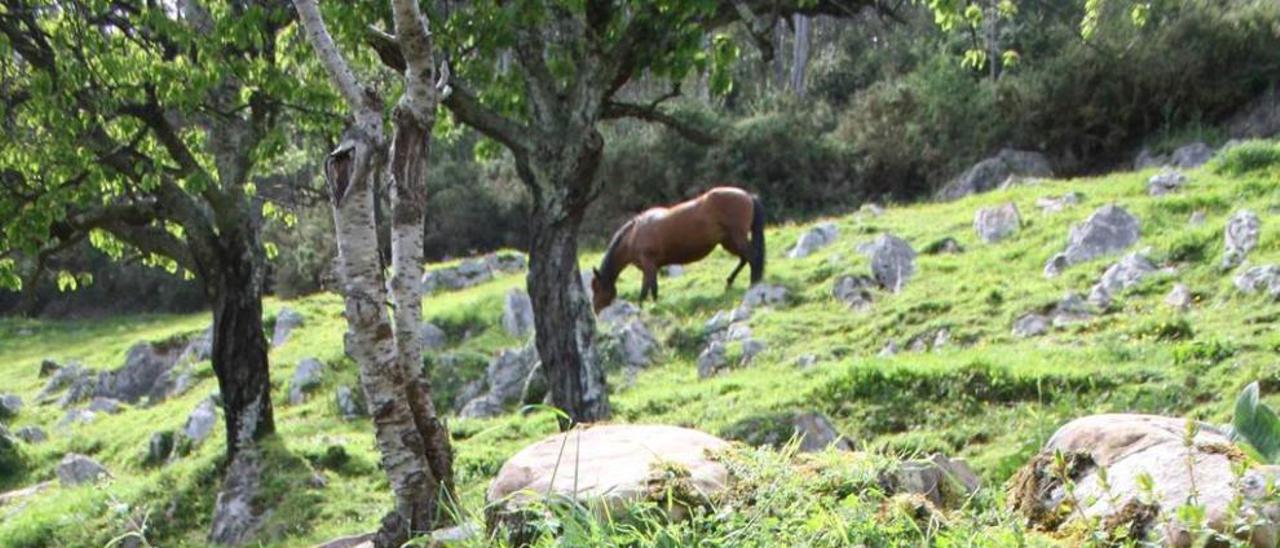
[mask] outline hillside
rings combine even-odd
[[[745,283],[725,292],[722,282],[737,261],[721,251],[660,282],[660,302],[643,306],[645,321],[661,344],[656,364],[631,375],[617,368],[610,373],[615,422],[679,424],[738,439],[788,412],[813,410],[827,415],[841,433],[872,454],[897,458],[936,452],[966,458],[985,482],[980,493],[930,527],[883,510],[884,496],[868,485],[862,465],[833,450],[802,457],[774,450],[747,451],[739,457],[743,489],[754,490],[754,506],[726,505],[712,518],[661,527],[652,537],[622,529],[573,529],[577,538],[642,543],[699,539],[724,546],[757,542],[907,544],[930,540],[1053,543],[1055,538],[1028,533],[1004,507],[1004,483],[1069,419],[1099,412],[1130,411],[1226,422],[1240,387],[1260,378],[1266,400],[1279,403],[1280,302],[1263,294],[1242,294],[1232,280],[1248,266],[1280,263],[1280,152],[1275,144],[1258,142],[1230,149],[1203,167],[1186,171],[1186,185],[1156,197],[1146,189],[1156,169],[1084,179],[1034,181],[953,201],[867,209],[826,219],[838,229],[835,241],[798,260],[785,255],[811,225],[770,226],[766,282],[787,288],[784,303],[757,310],[749,320],[751,334],[765,346],[750,362],[700,380],[696,362],[707,341],[706,322],[739,304]],[[22,464],[0,476],[0,492],[20,489],[53,479],[58,462],[68,451],[91,455],[114,477],[96,486],[48,488],[35,495],[0,505],[0,546],[102,545],[144,524],[146,540],[157,545],[201,545],[208,529],[222,447],[221,427],[185,455],[158,466],[144,462],[154,432],[182,430],[190,413],[217,388],[207,363],[196,366],[193,388],[151,407],[129,406],[117,414],[99,413],[90,422],[65,425],[61,406],[37,404],[43,359],[106,371],[120,366],[133,343],[200,334],[210,321],[206,314],[183,316],[133,316],[91,321],[0,320],[0,393],[16,393],[25,403],[8,427],[41,426],[50,436],[44,443],[19,444]],[[268,301],[270,318],[287,306],[303,315],[304,323],[270,354],[279,438],[269,443],[271,514],[258,537],[268,545],[306,545],[374,530],[391,499],[367,418],[343,420],[334,395],[339,386],[357,386],[356,366],[343,356],[341,298],[324,293],[290,302]],[[507,274],[471,288],[434,294],[424,301],[424,317],[445,330],[447,345],[433,355],[436,380],[442,401],[451,402],[464,381],[480,376],[489,355],[523,344],[500,326],[505,293],[523,285],[523,275]],[[465,517],[479,519],[488,481],[517,449],[556,430],[554,417],[542,410],[525,415],[513,411],[493,419],[451,419]],[[1028,312],[1049,312],[1069,291],[1087,295],[1107,267],[1131,251],[1141,251],[1160,269],[1117,295],[1105,310],[1030,338],[1013,335],[1014,322]],[[872,272],[858,246],[886,233],[897,235],[918,252],[915,275],[896,293],[875,289],[871,305],[856,311],[831,296],[838,277]],[[1042,274],[1047,261],[1064,249],[1071,226],[1113,203],[1140,220],[1141,239],[1127,251],[1071,266],[1054,278]],[[1223,271],[1224,224],[1242,208],[1262,218],[1260,237],[1240,270]],[[1021,212],[1021,229],[1001,242],[983,243],[972,228],[977,210],[1010,202]],[[308,357],[325,363],[321,383],[299,404],[289,404],[289,389],[297,364]],[[1188,286],[1195,300],[1185,312],[1163,303],[1178,283]],[[635,299],[640,275],[629,269],[620,281],[620,298]],[[1078,203],[1044,211],[1036,202],[1078,192]],[[957,253],[935,252],[950,237],[964,250]],[[584,269],[599,258],[583,256]],[[881,352],[892,340],[898,352]]]

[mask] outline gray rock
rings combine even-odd
[[[1280,298],[1280,266],[1270,264],[1266,265],[1251,267],[1240,273],[1234,279],[1234,283],[1238,290],[1246,294],[1264,292],[1272,298]]]
[[[533,405],[542,403],[548,399],[550,388],[545,375],[539,362],[529,373],[525,380],[521,393],[520,402],[523,405]]]
[[[872,217],[879,217],[884,213],[885,209],[881,206],[873,202],[868,202],[861,205],[857,213],[869,215]]]
[[[742,341],[750,338],[752,333],[749,325],[744,322],[742,322],[731,324],[726,331],[723,338],[727,341]]]
[[[741,351],[740,364],[745,365],[751,363],[756,356],[765,350],[766,346],[764,342],[758,339],[748,338],[741,341]]]
[[[1077,205],[1083,200],[1080,193],[1074,192],[1068,192],[1059,197],[1042,197],[1037,199],[1035,203],[1041,210],[1045,214],[1061,212],[1070,206]]]
[[[1140,236],[1140,224],[1137,218],[1119,206],[1113,204],[1100,207],[1085,222],[1072,227],[1068,240],[1068,244],[1064,252],[1050,260],[1045,269],[1046,276],[1055,276],[1069,266],[1122,251],[1137,242]]]
[[[1150,168],[1166,166],[1169,162],[1169,158],[1164,155],[1153,155],[1149,149],[1143,148],[1135,158],[1133,168],[1136,172]]]
[[[953,238],[948,236],[932,244],[923,251],[927,254],[933,255],[948,254],[959,254],[964,252],[964,247],[958,241]]]
[[[1001,205],[977,210],[973,224],[974,228],[980,239],[987,243],[994,243],[1002,240],[1018,232],[1021,227],[1021,217],[1015,204],[1010,201]]]
[[[320,386],[324,372],[325,364],[316,358],[306,358],[301,361],[296,368],[290,384],[289,393],[289,403],[296,406],[304,402],[308,392]]]
[[[1055,305],[1050,314],[1054,327],[1064,327],[1092,320],[1094,316],[1094,309],[1079,293],[1069,292]]]
[[[1150,177],[1147,183],[1147,191],[1150,196],[1160,196],[1180,190],[1187,182],[1187,177],[1177,170],[1165,170]]]
[[[149,440],[146,460],[146,464],[155,465],[166,462],[173,454],[176,446],[174,433],[171,431],[163,431],[153,433]]]
[[[1250,101],[1227,121],[1227,134],[1234,138],[1247,139],[1270,138],[1280,134],[1280,90],[1273,86],[1270,90]]]
[[[633,319],[639,318],[641,314],[641,310],[634,304],[628,301],[617,298],[614,302],[600,312],[597,316],[599,323],[609,326],[620,326]]]
[[[54,361],[49,359],[45,359],[41,361],[38,377],[41,378],[45,378],[55,374],[63,367]]]
[[[644,323],[637,319],[633,319],[622,326],[614,330],[613,335],[620,341],[623,354],[625,364],[632,367],[645,367],[651,364],[655,353],[658,347],[658,343],[656,338]]]
[[[149,342],[137,343],[130,348],[127,354],[125,363],[121,368],[99,374],[95,395],[112,398],[131,403],[136,403],[146,398],[153,402],[162,400],[165,396],[169,374],[186,348],[186,341],[176,340],[155,343]]]
[[[1214,156],[1214,150],[1203,142],[1196,142],[1180,147],[1174,151],[1171,158],[1171,164],[1176,167],[1186,169],[1196,168],[1208,162]]]
[[[283,307],[277,314],[274,327],[271,345],[274,347],[279,347],[287,341],[293,330],[304,325],[305,321],[305,317],[300,313],[293,309],[288,307]]]
[[[469,400],[459,412],[459,416],[468,418],[491,417],[502,413],[505,407],[519,402],[530,373],[540,363],[535,345],[531,342],[521,348],[503,350],[491,359],[486,368],[485,382],[488,388],[486,392]]]
[[[96,413],[117,414],[124,410],[120,401],[112,398],[101,397],[99,396],[92,399],[87,407],[87,409]]]
[[[806,369],[816,365],[818,358],[815,354],[804,354],[796,357],[793,363],[794,366],[801,369]]]
[[[1166,296],[1163,302],[1169,306],[1184,311],[1190,309],[1194,302],[1194,297],[1187,285],[1179,283],[1174,285],[1170,292]]]
[[[1157,271],[1156,267],[1146,256],[1139,253],[1131,253],[1107,269],[1098,283],[1093,286],[1088,299],[1090,303],[1101,308],[1105,308],[1109,306],[1114,296],[1118,295],[1123,291],[1136,285],[1149,275]]]
[[[349,386],[345,385],[341,385],[336,389],[335,396],[336,404],[340,414],[345,420],[350,420],[368,415],[363,401],[363,397]]]
[[[0,419],[5,419],[17,416],[23,407],[23,402],[20,396],[13,394],[4,394],[0,396]]]
[[[1026,338],[1038,336],[1045,334],[1048,331],[1050,319],[1045,316],[1037,313],[1027,313],[1017,318],[1014,323],[1012,329],[1012,334],[1017,337]]]
[[[712,334],[725,330],[731,323],[730,316],[730,312],[724,311],[717,311],[704,325],[704,332],[708,334]]]
[[[741,307],[749,310],[764,306],[776,306],[786,302],[788,295],[788,290],[783,286],[759,283],[750,287],[744,295]]]
[[[90,398],[96,389],[96,382],[90,376],[90,372],[78,364],[69,364],[66,366],[58,369],[52,375],[36,398],[39,402],[44,403],[57,402],[59,406],[66,408]],[[65,390],[61,397],[56,397],[57,392]]]
[[[497,416],[502,414],[505,410],[501,402],[495,401],[490,395],[486,394],[468,401],[458,413],[459,418],[488,418]]]
[[[503,253],[494,253],[464,260],[453,266],[433,269],[424,273],[422,281],[425,291],[429,293],[440,291],[452,291],[474,286],[492,280],[495,275],[520,271],[526,267],[527,261],[523,254]]]
[[[1225,241],[1225,250],[1221,265],[1224,270],[1234,268],[1242,263],[1249,252],[1257,246],[1261,227],[1261,221],[1256,215],[1247,210],[1242,210],[1235,213],[1229,220],[1226,226],[1224,235]]]
[[[522,338],[534,332],[534,316],[530,296],[523,289],[511,288],[505,296],[501,323],[506,333],[514,337]]]
[[[239,451],[224,475],[222,488],[216,498],[210,534],[208,539],[212,544],[229,545],[243,545],[253,538],[270,512],[269,508],[260,501],[261,484],[264,467],[261,456],[257,450],[250,449]]]
[[[670,278],[676,278],[682,276],[684,273],[684,266],[677,264],[671,264],[663,267],[661,271],[664,276]]]
[[[217,407],[214,401],[210,398],[202,401],[192,412],[189,416],[182,431],[182,435],[194,444],[198,444],[208,438],[217,424]]]
[[[424,349],[429,351],[438,350],[445,347],[447,343],[447,336],[443,329],[429,322],[424,322],[421,328],[420,332]]]
[[[64,415],[63,419],[59,420],[59,426],[66,427],[78,424],[87,424],[93,422],[96,418],[97,414],[91,410],[85,409],[68,409]]]
[[[873,290],[877,285],[876,281],[869,276],[861,275],[845,275],[836,279],[833,288],[832,293],[835,298],[852,309],[862,311],[868,309],[873,304],[874,296]]]
[[[910,493],[922,495],[939,508],[959,506],[982,485],[977,476],[963,459],[951,459],[939,454],[933,454],[926,460],[913,460],[900,463],[897,469],[884,478],[892,493]]]
[[[35,444],[47,441],[48,437],[45,431],[41,428],[37,426],[24,426],[15,431],[14,435],[29,444]]]
[[[938,195],[939,199],[945,201],[954,200],[972,194],[981,193],[998,188],[1012,176],[1053,178],[1053,171],[1047,157],[1038,152],[1003,149],[995,156],[979,162],[945,185]]]
[[[211,359],[212,353],[212,325],[200,334],[192,338],[187,344],[179,356],[178,363],[189,363],[206,361]]]
[[[798,440],[797,451],[804,453],[820,452],[830,447],[843,451],[856,451],[855,445],[839,432],[827,416],[816,411],[795,411],[757,416],[744,419],[728,427],[724,434],[726,438],[740,441],[752,446],[781,449],[794,439]]]
[[[869,256],[873,276],[882,288],[895,293],[899,292],[914,275],[916,254],[909,244],[900,238],[891,234],[882,234],[863,250]]]
[[[1201,210],[1197,210],[1190,215],[1188,219],[1188,224],[1191,226],[1198,226],[1203,225],[1206,219],[1206,215],[1205,211]]]
[[[806,257],[818,250],[834,242],[838,235],[838,229],[834,223],[825,222],[811,228],[801,235],[794,247],[787,254],[788,258],[796,259]]]
[[[950,330],[945,327],[928,329],[914,336],[907,341],[906,345],[907,349],[913,352],[923,352],[940,349],[948,344],[950,340]]]
[[[877,354],[880,357],[890,357],[898,354],[900,350],[898,345],[895,340],[890,339],[885,345]]]
[[[724,343],[718,340],[713,340],[709,344],[700,354],[697,359],[697,370],[699,378],[705,379],[714,375],[725,368],[728,364],[726,353],[726,349]]]
[[[62,458],[57,467],[56,473],[60,484],[65,487],[75,486],[98,481],[98,480],[112,477],[107,469],[98,462],[87,456],[75,453],[68,453]]]

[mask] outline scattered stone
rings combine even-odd
[[[41,378],[45,378],[55,374],[63,367],[51,359],[45,359],[41,361],[38,377]]]
[[[57,467],[56,473],[60,484],[65,487],[69,487],[97,481],[103,478],[108,478],[112,476],[101,464],[87,456],[75,453],[69,453],[62,458]]]
[[[182,435],[194,444],[198,444],[209,437],[217,423],[217,406],[211,397],[202,401],[192,412],[189,416],[182,431]]]
[[[853,310],[863,311],[871,307],[874,299],[873,289],[877,286],[877,282],[869,276],[861,275],[845,275],[836,279],[833,288],[832,293],[835,298]]]
[[[1016,319],[1013,325],[1012,334],[1017,337],[1026,338],[1038,336],[1047,333],[1050,319],[1043,315],[1036,313],[1027,313]]]
[[[454,291],[474,286],[492,279],[497,275],[521,271],[525,269],[527,261],[523,254],[503,252],[489,254],[464,260],[453,266],[434,269],[424,273],[422,280],[424,291],[431,293],[441,291]]]
[[[502,413],[505,406],[517,403],[521,398],[525,383],[530,373],[539,363],[536,347],[532,342],[521,348],[504,350],[492,358],[487,365],[485,380],[488,388],[487,392],[468,401],[459,412],[459,416],[470,418],[492,417]]]
[[[1241,264],[1249,252],[1257,246],[1261,227],[1261,221],[1253,212],[1242,210],[1237,212],[1229,219],[1225,229],[1225,249],[1221,267],[1225,270],[1232,269]]]
[[[162,400],[165,396],[169,373],[185,350],[187,343],[179,338],[166,341],[156,342],[141,342],[134,345],[128,351],[124,365],[119,369],[99,374],[95,395],[113,398],[134,404],[146,398],[153,402]]]
[[[0,419],[7,419],[17,416],[23,407],[23,402],[20,396],[13,394],[4,394],[0,396]]]
[[[759,283],[750,287],[743,296],[743,300],[740,307],[749,310],[763,306],[774,306],[779,305],[785,302],[789,293],[784,286]]]
[[[325,368],[324,363],[315,358],[306,358],[301,361],[296,368],[290,384],[289,393],[289,404],[296,405],[303,403],[308,392],[320,386]]]
[[[87,424],[93,422],[96,418],[96,413],[87,409],[68,409],[63,418],[59,423],[59,426],[72,426],[76,424]]]
[[[212,356],[212,344],[213,334],[212,325],[199,335],[191,339],[187,344],[179,356],[178,363],[192,363],[210,360]]]
[[[349,386],[345,385],[341,385],[336,389],[335,396],[336,402],[339,412],[343,419],[350,420],[367,415],[362,395],[359,394]]]
[[[1042,197],[1037,199],[1035,203],[1041,210],[1044,214],[1055,213],[1063,211],[1069,206],[1077,205],[1083,200],[1079,193],[1073,191],[1066,193],[1059,197]]]
[[[149,440],[146,459],[146,463],[150,465],[157,465],[165,462],[173,455],[176,444],[175,442],[176,438],[173,432],[168,430],[153,433]]]
[[[1069,266],[1118,252],[1131,246],[1140,238],[1140,224],[1137,218],[1119,206],[1112,204],[1099,208],[1083,223],[1072,227],[1069,235],[1067,249],[1053,258],[1046,264],[1045,273],[1046,277],[1053,277]]]
[[[750,339],[752,332],[749,326],[744,321],[730,325],[723,338],[727,341],[740,341]]]
[[[1000,186],[1013,176],[1048,178],[1053,177],[1053,171],[1047,157],[1039,152],[1003,149],[995,156],[979,162],[945,185],[938,194],[939,200],[950,201],[972,194],[980,193],[995,189]]]
[[[1174,285],[1171,290],[1164,299],[1164,303],[1169,306],[1183,311],[1188,310],[1193,305],[1194,299],[1193,295],[1189,288],[1185,284],[1179,283]]]
[[[741,341],[741,350],[740,365],[744,365],[750,363],[756,355],[765,350],[766,346],[764,342],[753,338],[748,338]]]
[[[1107,268],[1099,282],[1093,286],[1088,299],[1090,303],[1100,308],[1107,308],[1111,304],[1113,297],[1119,294],[1123,291],[1136,285],[1149,275],[1157,271],[1156,267],[1146,256],[1139,253],[1131,253],[1118,262]]]
[[[96,413],[119,414],[123,409],[120,401],[113,398],[101,397],[99,396],[92,399],[87,407],[87,409]]]
[[[1265,292],[1272,298],[1280,298],[1280,266],[1272,264],[1252,267],[1237,275],[1234,279],[1234,283],[1239,291],[1246,294]]]
[[[857,449],[851,441],[839,433],[827,416],[815,411],[776,413],[744,419],[728,427],[724,434],[726,438],[743,442],[753,446],[766,446],[781,449],[794,438],[799,439],[798,452],[817,452],[833,446],[837,450],[852,451]]]
[[[70,364],[57,370],[47,382],[37,397],[41,403],[48,403],[56,401],[60,407],[66,408],[90,398],[96,389],[96,382],[90,378],[89,371],[77,364]],[[55,393],[65,389],[67,391],[60,397],[54,398]]]
[[[804,258],[821,248],[833,243],[838,235],[838,230],[835,224],[831,222],[826,222],[811,228],[802,235],[794,246],[788,253],[788,257],[794,259]]]
[[[881,287],[895,293],[899,292],[913,276],[915,272],[915,265],[916,253],[907,242],[891,234],[881,234],[876,240],[869,245],[864,247],[863,251],[870,257],[872,274]]]
[[[1166,166],[1169,162],[1168,156],[1164,155],[1154,155],[1148,148],[1143,148],[1134,160],[1134,170],[1139,171],[1151,168]]]
[[[45,431],[41,428],[37,426],[25,426],[18,429],[14,434],[15,436],[29,444],[35,444],[47,441],[48,437]]]
[[[470,400],[459,410],[458,415],[461,418],[485,418],[494,417],[502,414],[505,410],[501,403],[494,400],[489,394],[484,394]]]
[[[506,292],[501,323],[507,334],[519,338],[523,338],[534,332],[534,316],[530,297],[524,289],[513,288]]]
[[[641,368],[651,364],[659,345],[656,338],[644,322],[639,308],[627,301],[617,300],[612,304],[601,311],[597,317],[601,328],[601,348],[628,367]]]
[[[709,344],[700,354],[697,359],[697,370],[699,378],[703,379],[708,378],[714,375],[725,368],[728,364],[725,345],[722,341],[716,340],[712,340]]]
[[[1191,226],[1198,226],[1203,225],[1206,219],[1206,214],[1204,210],[1198,210],[1193,212],[1190,216],[1187,223]]]
[[[879,357],[890,357],[895,355],[899,353],[899,348],[895,340],[890,339],[886,344],[880,351],[878,354]]]
[[[922,495],[937,507],[956,507],[963,503],[971,494],[980,488],[982,482],[963,459],[951,459],[935,453],[926,460],[913,460],[900,463],[897,469],[886,475],[883,482],[890,486],[889,491],[896,493],[912,493]]]
[[[1275,546],[1278,530],[1275,516],[1280,510],[1266,492],[1280,471],[1276,466],[1251,466],[1226,433],[1200,422],[1190,446],[1183,443],[1188,431],[1186,419],[1134,414],[1102,414],[1075,419],[1059,429],[1033,459],[1010,480],[1009,508],[1027,518],[1033,527],[1052,532],[1070,530],[1081,519],[1095,520],[1107,528],[1127,527],[1131,538],[1141,538],[1148,534],[1172,546],[1191,546],[1196,537],[1178,517],[1179,510],[1192,496],[1203,510],[1204,524],[1217,531],[1249,540],[1256,546]],[[1055,454],[1061,454],[1066,469],[1056,471]],[[1063,485],[1065,476],[1074,484],[1070,496]],[[1234,469],[1245,468],[1244,476],[1237,479]],[[1143,489],[1143,483],[1154,484],[1155,490]]]
[[[1171,157],[1171,164],[1176,167],[1184,169],[1189,169],[1198,167],[1208,162],[1214,156],[1214,150],[1203,142],[1195,142],[1181,147],[1175,150]]]
[[[676,278],[682,276],[684,273],[684,266],[677,264],[671,264],[663,267],[661,271],[665,277],[672,278]]]
[[[945,327],[940,327],[926,330],[914,336],[907,341],[906,345],[909,350],[913,352],[923,352],[941,349],[947,345],[950,339],[950,329]]]
[[[964,248],[955,238],[948,236],[934,242],[925,248],[923,252],[928,255],[953,254],[959,254],[964,252]]]
[[[994,243],[1002,240],[1018,232],[1021,227],[1021,220],[1019,212],[1015,204],[1010,201],[998,206],[977,210],[973,224],[974,228],[980,239],[987,243]]]
[[[261,481],[264,468],[262,457],[257,450],[247,449],[239,451],[225,473],[221,490],[216,497],[209,541],[214,544],[229,545],[241,545],[253,538],[270,511],[260,502]]]
[[[1093,308],[1079,293],[1069,292],[1055,305],[1050,314],[1053,326],[1060,328],[1092,320],[1094,316]]]
[[[443,329],[429,322],[424,322],[421,328],[420,332],[424,349],[430,351],[438,350],[445,347],[447,343],[447,336]]]
[[[1180,172],[1175,170],[1165,170],[1150,177],[1147,183],[1147,191],[1150,196],[1162,196],[1166,194],[1174,192],[1180,189],[1187,183],[1187,177]]]
[[[300,313],[293,309],[288,307],[284,307],[278,313],[275,321],[271,345],[273,348],[281,346],[287,341],[293,330],[304,325],[305,317]]]
[[[804,354],[796,358],[793,363],[795,367],[802,369],[806,369],[815,365],[819,358],[813,354]]]
[[[657,507],[677,513],[670,518],[681,518],[691,505],[704,504],[728,487],[728,470],[712,456],[730,446],[726,441],[699,431],[671,426],[618,424],[582,427],[546,438],[523,449],[504,463],[487,491],[486,503],[492,510],[487,512],[489,532],[505,526],[512,534],[512,545],[522,545],[519,539],[529,534],[524,528],[528,507],[546,500],[573,500],[586,504],[602,504],[615,513],[644,500],[658,501]],[[565,455],[573,455],[573,466],[564,466]],[[678,493],[678,500],[666,499],[673,492]]]

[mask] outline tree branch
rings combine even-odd
[[[670,128],[689,141],[706,146],[718,143],[721,138],[717,135],[688,123],[658,109],[658,100],[648,106],[617,101],[609,101],[604,104],[603,119],[633,118],[661,124]]]
[[[463,81],[455,77],[451,84],[452,92],[443,102],[460,121],[504,145],[518,155],[526,154],[531,150],[530,137],[534,131],[527,126],[502,115],[484,106]]]

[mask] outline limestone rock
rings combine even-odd
[[[65,408],[85,400],[92,396],[97,387],[96,381],[90,377],[90,372],[78,364],[70,364],[57,370],[50,378],[37,397],[41,403],[48,403],[56,401],[59,406]],[[66,390],[60,397],[54,396],[61,390]]]
[[[431,351],[442,349],[447,345],[447,336],[443,329],[429,322],[424,322],[420,330],[421,337],[424,350]]]
[[[1238,290],[1246,294],[1264,292],[1271,297],[1280,299],[1280,266],[1272,264],[1268,265],[1258,266],[1249,268],[1238,274],[1234,279],[1234,283]]]
[[[1053,177],[1053,171],[1047,157],[1038,152],[1003,149],[995,156],[979,162],[946,184],[938,194],[938,200],[950,201],[969,195],[996,189],[1013,176],[1026,177]]]
[[[861,311],[867,309],[872,305],[874,298],[873,290],[877,287],[877,282],[870,277],[862,275],[845,275],[836,279],[833,288],[832,293],[835,298],[852,309]]]
[[[1133,164],[1133,170],[1138,171],[1150,168],[1166,166],[1169,162],[1168,156],[1164,155],[1155,155],[1148,148],[1143,148],[1135,158]]]
[[[884,478],[892,493],[910,493],[922,495],[937,507],[954,507],[959,505],[982,485],[977,476],[963,459],[952,459],[936,453],[924,460],[913,460],[900,463],[898,468]]]
[[[506,333],[514,337],[521,338],[525,337],[534,332],[534,315],[530,297],[523,289],[513,288],[506,292],[501,323]]]
[[[50,359],[45,359],[41,361],[38,377],[41,378],[46,378],[55,374],[63,367],[56,362]]]
[[[1114,296],[1118,295],[1125,290],[1136,285],[1149,275],[1157,271],[1156,267],[1146,256],[1139,253],[1131,253],[1118,262],[1107,268],[1099,282],[1093,286],[1089,298],[1089,302],[1101,308],[1105,308],[1109,306]]]
[[[305,317],[300,313],[293,309],[288,307],[284,307],[277,313],[273,332],[271,346],[278,347],[285,343],[295,329],[304,325],[305,321]]]
[[[1166,170],[1149,177],[1147,184],[1147,191],[1150,196],[1162,196],[1176,191],[1184,187],[1188,179],[1181,172],[1174,170]]]
[[[882,234],[863,250],[870,257],[872,273],[878,284],[887,290],[896,293],[902,290],[915,273],[915,265],[916,253],[907,242],[891,234]]]
[[[1035,313],[1029,313],[1021,316],[1016,319],[1013,325],[1012,330],[1013,335],[1018,337],[1025,338],[1039,336],[1044,334],[1048,331],[1050,319],[1041,314]]]
[[[29,444],[35,444],[47,441],[48,437],[45,431],[41,428],[37,426],[24,426],[15,431],[14,435]]]
[[[182,435],[193,443],[198,444],[209,437],[217,423],[217,406],[211,398],[207,398],[197,405],[188,418],[182,431]]]
[[[797,259],[807,257],[819,249],[833,243],[838,235],[838,229],[834,223],[826,222],[813,227],[806,231],[800,238],[792,249],[787,254],[788,258]]]
[[[2,394],[0,397],[0,419],[7,419],[18,415],[24,405],[21,397],[15,394]]]
[[[1262,223],[1256,214],[1246,210],[1237,211],[1229,220],[1224,231],[1225,249],[1221,265],[1224,270],[1234,268],[1243,262],[1248,253],[1257,246]]]
[[[783,286],[759,283],[750,287],[744,295],[741,307],[750,310],[763,306],[776,306],[785,303],[788,296],[788,290]]]
[[[1208,162],[1214,156],[1214,150],[1203,142],[1195,142],[1180,147],[1174,151],[1171,157],[1171,164],[1179,168],[1188,169],[1198,167]]]
[[[1170,292],[1166,296],[1163,302],[1169,306],[1184,311],[1190,309],[1194,302],[1194,296],[1188,287],[1184,284],[1179,283],[1174,285]]]
[[[817,452],[833,446],[837,450],[852,451],[856,450],[855,445],[838,431],[827,416],[816,411],[778,413],[744,419],[728,427],[725,436],[730,439],[739,440],[750,445],[781,448],[794,438],[799,438],[798,452]]]
[[[56,473],[60,484],[66,487],[75,486],[96,481],[100,479],[112,477],[110,473],[101,464],[87,456],[75,453],[69,453],[62,458],[57,467]]]
[[[367,415],[367,413],[362,395],[348,385],[340,385],[335,392],[335,401],[340,414],[345,420],[350,420]]]
[[[120,401],[113,398],[99,397],[94,397],[90,402],[87,409],[96,413],[117,414],[124,410]]]
[[[1021,217],[1015,204],[1010,201],[1001,205],[977,210],[973,224],[974,228],[980,239],[987,243],[995,243],[1011,236],[1019,231],[1021,227]]]
[[[176,437],[172,431],[163,431],[153,433],[149,440],[146,461],[149,465],[157,465],[165,462],[173,455],[176,444]]]
[[[1065,251],[1051,259],[1044,270],[1047,277],[1055,276],[1069,266],[1122,251],[1137,242],[1140,236],[1140,223],[1137,218],[1121,207],[1113,204],[1104,206],[1095,211],[1085,222],[1077,225],[1071,229]]]
[[[704,379],[713,376],[728,365],[725,344],[721,341],[717,340],[713,340],[700,354],[697,359],[697,370],[699,378]]]
[[[216,498],[210,534],[208,539],[211,543],[225,545],[239,545],[244,544],[254,537],[270,510],[262,506],[259,496],[264,467],[261,454],[253,448],[239,451],[224,475],[222,488]]]
[[[324,363],[315,358],[306,358],[301,361],[296,368],[290,384],[289,393],[289,404],[296,405],[303,403],[308,392],[318,387],[321,383],[325,367]]]
[[[1059,197],[1042,197],[1037,199],[1035,203],[1041,210],[1045,214],[1061,212],[1071,206],[1079,204],[1082,200],[1081,194],[1075,192],[1068,192]]]

